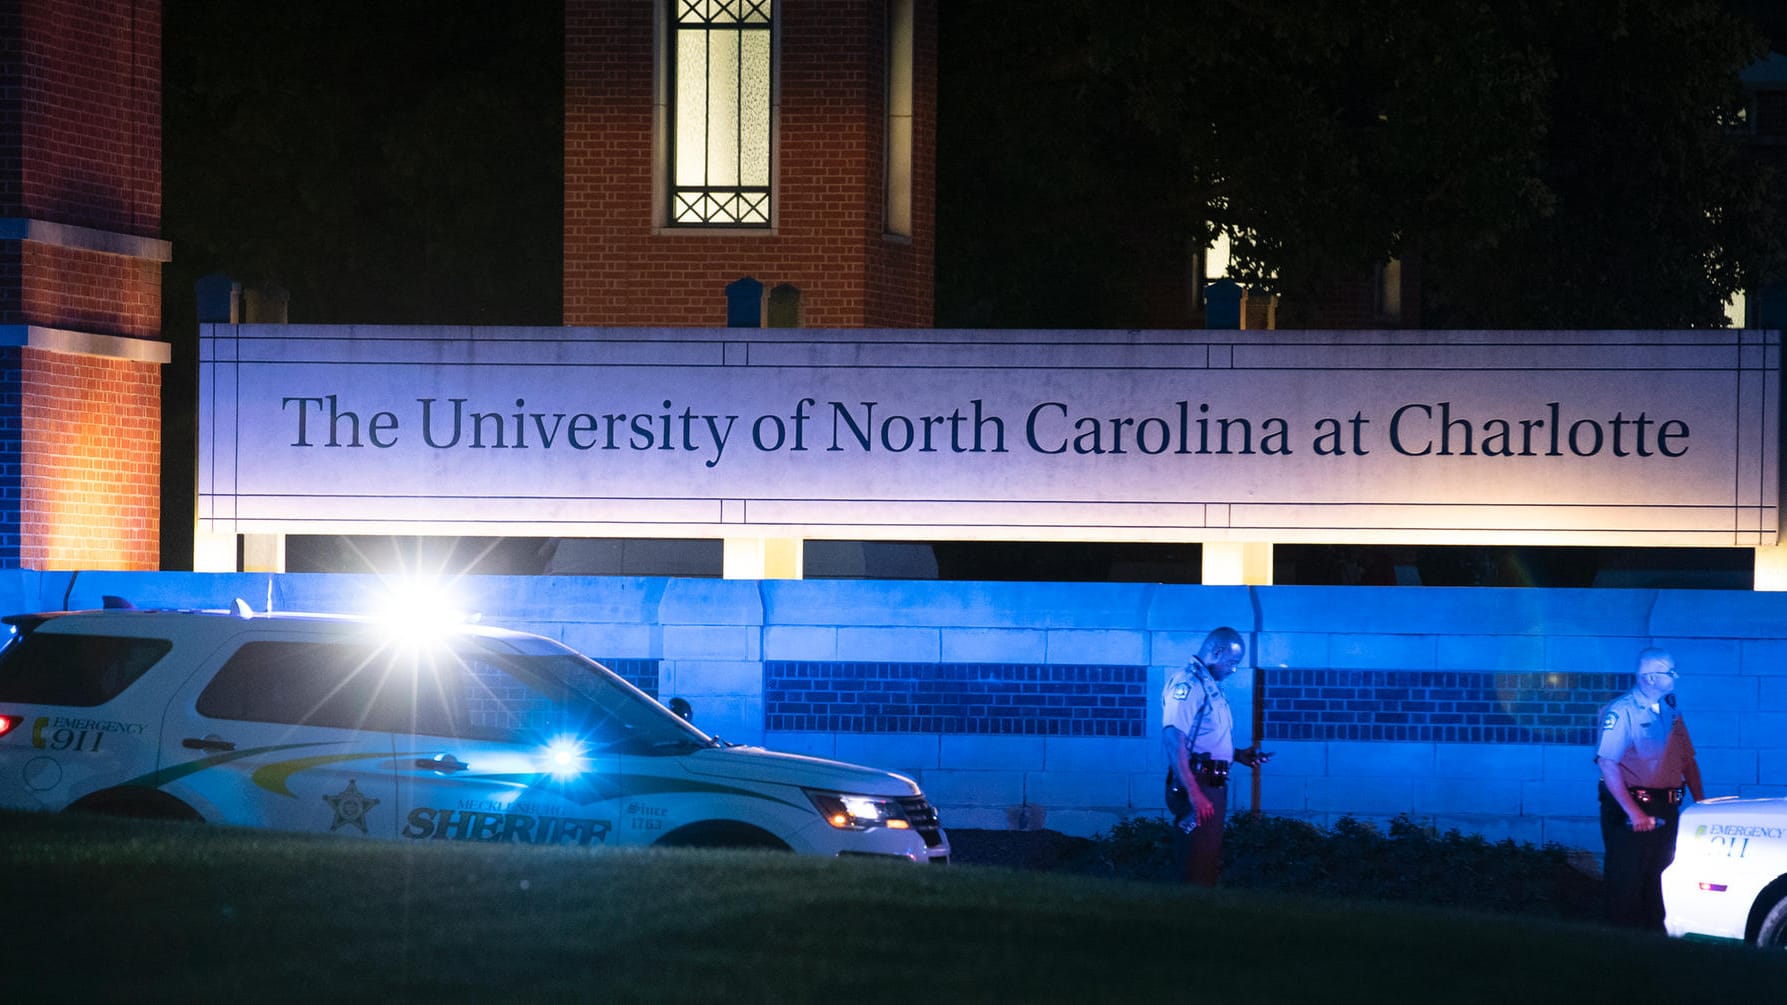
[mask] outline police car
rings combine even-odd
[[[541,845],[766,847],[824,856],[869,855],[947,863],[950,847],[933,809],[913,780],[881,770],[719,742],[594,661],[544,637],[471,624],[406,635],[379,621],[322,615],[255,614],[239,601],[236,612],[108,610],[11,615],[12,639],[0,653],[0,806],[41,811],[75,810],[319,833],[346,840],[447,841]]]
[[[1745,941],[1762,946],[1787,948],[1787,799],[1721,797],[1697,803],[1683,810],[1679,823],[1674,861],[1663,873],[1663,890],[1666,912],[1665,927],[1671,936]]]

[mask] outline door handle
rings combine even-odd
[[[416,767],[441,772],[449,773],[469,770],[469,765],[460,761],[452,754],[445,754],[432,758],[419,758],[414,762]]]
[[[208,751],[232,751],[236,749],[236,744],[211,735],[203,738],[186,738],[182,740],[182,747],[189,749]]]

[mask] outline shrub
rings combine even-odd
[[[1392,820],[1386,833],[1366,821],[1344,816],[1327,830],[1305,821],[1266,815],[1241,814],[1231,818],[1225,832],[1222,881],[1223,886],[1350,898],[1414,902],[1568,918],[1599,917],[1600,881],[1578,870],[1562,846],[1498,841],[1450,830],[1443,833],[1404,814]],[[1126,819],[1094,839],[1090,853],[1095,872],[1135,879],[1172,880],[1171,825],[1159,816]]]

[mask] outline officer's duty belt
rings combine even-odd
[[[1217,760],[1204,755],[1193,755],[1193,767],[1201,784],[1207,787],[1214,788],[1226,787],[1231,762],[1224,760]]]
[[[1682,790],[1678,788],[1629,787],[1628,790],[1636,802],[1642,805],[1679,805],[1682,800]]]

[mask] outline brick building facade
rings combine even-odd
[[[679,22],[691,6],[658,0],[566,0],[564,320],[567,325],[715,326],[727,324],[726,286],[748,276],[765,290],[764,321],[815,327],[929,327],[933,317],[936,0],[782,0],[731,4],[719,22]],[[747,94],[737,114],[766,122],[768,173],[756,187],[741,175],[750,202],[740,213],[715,217],[678,213],[678,142],[688,148],[687,104],[679,104],[677,54],[704,37],[716,40],[700,50],[715,66],[738,27],[767,35],[767,110]],[[708,91],[735,86],[716,77]]]
[[[0,0],[0,567],[153,569],[159,564],[160,380],[168,349],[161,339],[160,269],[170,249],[159,237],[161,205],[160,0]]]

